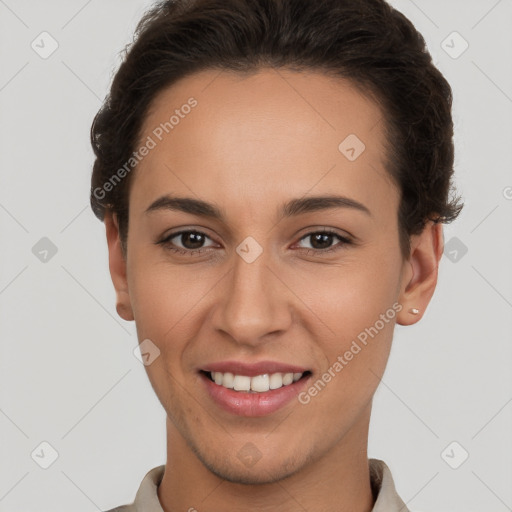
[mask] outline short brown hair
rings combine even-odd
[[[96,157],[92,174],[90,202],[95,215],[102,221],[107,209],[118,215],[122,246],[126,249],[128,225],[128,196],[131,173],[113,186],[104,186],[129,159],[135,148],[149,104],[160,91],[186,76],[205,69],[216,69],[247,73],[266,67],[319,71],[350,80],[359,89],[375,99],[382,108],[386,130],[386,168],[401,192],[398,221],[402,254],[407,258],[410,252],[409,235],[420,233],[428,220],[447,223],[455,219],[463,208],[459,197],[451,197],[454,156],[451,87],[433,63],[422,36],[405,16],[383,0],[168,0],[156,4],[138,23],[133,43],[125,50],[124,59],[115,76],[108,96],[94,119],[91,129],[91,142]]]

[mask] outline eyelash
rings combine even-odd
[[[299,242],[307,238],[316,234],[331,235],[339,239],[341,243],[325,249],[318,249],[300,248],[299,250],[306,251],[306,255],[322,255],[326,253],[332,253],[342,249],[344,246],[353,244],[352,240],[346,237],[344,237],[334,231],[327,229],[310,232],[300,238]],[[172,234],[155,243],[158,245],[162,245],[167,250],[183,255],[203,254],[208,248],[191,249],[184,249],[172,246],[170,241],[175,238],[183,234],[187,234],[192,233],[202,235],[211,240],[205,233],[195,230],[184,230]]]

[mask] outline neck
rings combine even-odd
[[[320,455],[317,459],[290,476],[275,482],[256,485],[248,485],[229,482],[218,477],[209,470],[197,457],[169,419],[167,419],[167,461],[163,478],[158,489],[158,496],[164,512],[188,511],[193,512],[233,512],[241,510],[256,510],[264,512],[295,512],[299,510],[307,510],[311,512],[370,512],[374,504],[371,486],[367,450],[368,429],[371,405],[348,433],[326,453]]]

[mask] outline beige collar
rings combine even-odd
[[[382,460],[376,459],[369,459],[370,474],[372,489],[377,499],[371,512],[410,512],[395,490],[394,482],[390,471],[388,467]],[[133,503],[105,512],[163,512],[157,493],[157,489],[163,477],[165,465],[161,465],[152,469],[146,474],[141,483]]]

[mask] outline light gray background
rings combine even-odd
[[[115,311],[115,298],[108,271],[104,226],[91,214],[88,197],[92,159],[88,138],[91,122],[107,90],[120,53],[150,0],[46,0],[0,0],[0,224],[1,228],[0,303],[1,354],[0,361],[0,512],[101,511],[131,501],[146,471],[165,462],[165,414],[151,388],[142,364],[132,355],[137,342],[134,325],[120,320]],[[512,58],[512,0],[393,0],[392,4],[406,14],[423,34],[435,61],[453,87],[457,185],[467,205],[458,221],[444,229],[450,249],[442,258],[438,288],[423,320],[413,327],[398,327],[388,368],[375,398],[369,447],[370,456],[384,459],[391,468],[400,494],[412,510],[428,512],[500,512],[512,509],[512,274]],[[48,59],[42,59],[30,46],[43,30],[49,32],[60,46]],[[469,48],[456,59],[447,54],[442,43],[455,30],[469,43]],[[43,262],[31,250],[45,236],[57,247],[57,253]],[[58,453],[58,459],[46,470],[38,465],[51,452],[40,443],[47,441]],[[462,41],[451,37],[444,44],[459,52]],[[450,467],[461,462],[464,449],[470,456],[457,470]],[[444,451],[454,440],[458,445]]]

